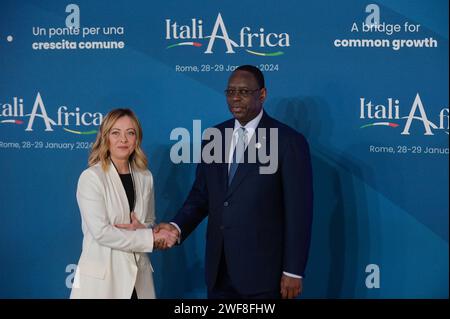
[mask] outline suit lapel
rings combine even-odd
[[[131,163],[129,163],[129,170],[132,174],[133,183],[134,187],[135,195],[135,201],[134,210],[138,217],[142,217],[144,216],[144,212],[142,212],[140,208],[141,208],[143,197],[144,199],[143,186],[143,182],[141,173],[137,170],[132,167]]]
[[[219,177],[222,194],[225,194],[228,188],[228,158],[230,146],[232,138],[232,134],[234,126],[234,119],[229,121],[225,125],[221,130],[222,138],[222,161],[219,165]],[[227,128],[231,133],[231,139],[227,142],[226,133]]]
[[[126,193],[119,175],[111,161],[107,173],[108,179],[115,195],[117,201],[118,207],[114,207],[117,211],[119,216],[123,219],[123,222],[129,222],[129,212],[130,210]]]

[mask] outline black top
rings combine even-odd
[[[131,173],[127,173],[129,174],[119,174],[121,180],[125,190],[127,197],[131,213],[134,209],[135,199],[134,187],[132,178]]]

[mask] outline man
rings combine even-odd
[[[180,238],[180,242],[186,239],[201,221],[208,216],[205,267],[208,297],[213,299],[232,298],[266,299],[271,298],[296,298],[302,291],[302,280],[307,262],[311,230],[313,197],[311,164],[308,143],[301,134],[267,115],[263,108],[267,93],[262,72],[254,66],[245,65],[237,68],[231,75],[225,92],[230,111],[235,118],[215,126],[221,133],[224,154],[220,163],[201,161],[197,168],[196,178],[189,195],[183,206],[170,224],[164,223],[157,226],[171,231]],[[260,157],[252,162],[249,152],[261,150],[262,146],[270,145],[269,151],[277,154],[275,160],[277,167],[273,172],[265,173],[260,169],[264,166]],[[228,144],[225,138],[227,129],[234,132],[232,141]]]

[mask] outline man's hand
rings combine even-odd
[[[281,278],[281,282],[280,287],[281,288],[280,292],[283,299],[291,299],[296,297],[300,295],[302,291],[302,278],[296,278],[287,276],[283,274]]]
[[[165,249],[170,248],[175,245],[178,240],[179,236],[179,232],[176,227],[168,223],[160,223],[154,227],[153,231],[154,237],[154,248],[159,249]]]
[[[136,214],[133,211],[131,214],[131,224],[115,224],[115,227],[122,229],[131,230],[133,231],[137,229],[145,229],[146,227],[144,224],[140,223],[140,222],[137,218]]]

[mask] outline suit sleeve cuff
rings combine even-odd
[[[178,231],[179,232],[179,236],[177,242],[179,245],[181,241],[180,242],[181,238],[181,230],[179,226],[174,222],[170,222],[170,224],[174,226]]]
[[[283,271],[283,274],[289,277],[297,278],[300,279],[304,277],[294,274]]]

